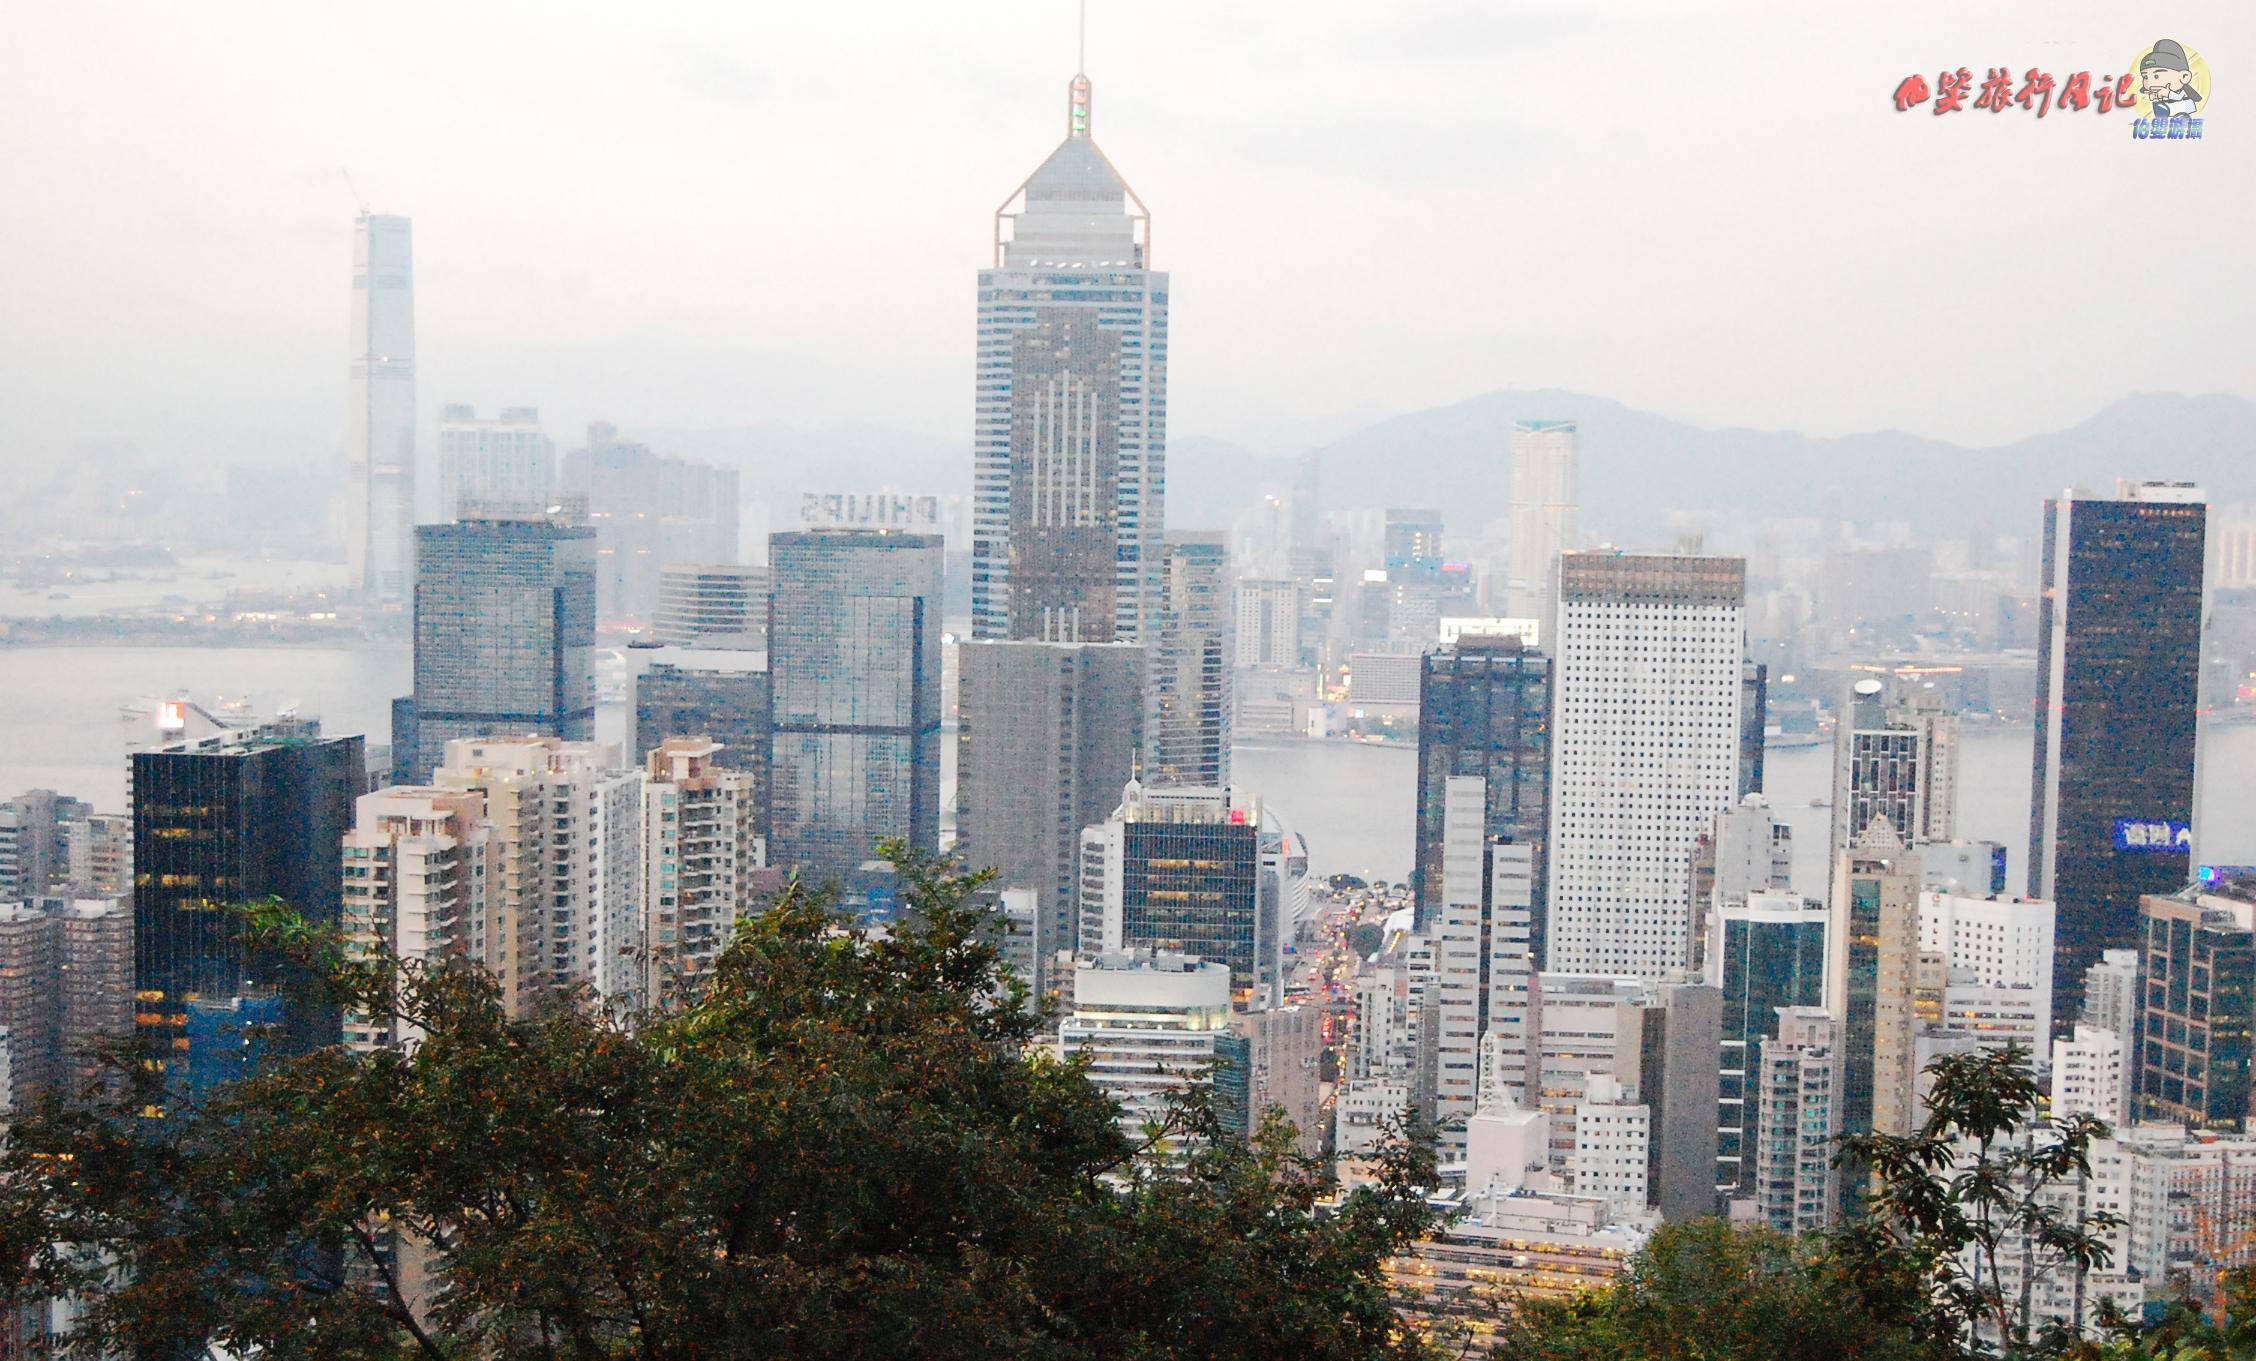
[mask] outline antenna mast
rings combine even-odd
[[[349,193],[354,200],[361,216],[366,217],[368,213],[368,206],[365,200],[360,196],[347,168],[340,167],[340,174],[346,185]]]

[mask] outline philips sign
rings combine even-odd
[[[920,530],[934,530],[938,524],[938,497],[933,495],[821,493],[807,493],[802,496],[800,511],[802,521],[809,528],[844,527]]]

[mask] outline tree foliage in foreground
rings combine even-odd
[[[1162,1176],[1079,1069],[1027,1048],[1035,1031],[968,896],[975,882],[903,856],[911,924],[882,940],[852,931],[797,886],[745,924],[694,1000],[678,1013],[619,1023],[564,1007],[513,1021],[479,970],[348,961],[332,938],[274,921],[355,1009],[412,1020],[424,1037],[411,1051],[357,1055],[339,1049],[282,1061],[158,1129],[118,1108],[44,1112],[16,1123],[0,1163],[0,1268],[15,1298],[82,1295],[90,1312],[82,1335],[143,1355],[192,1355],[208,1344],[285,1358],[491,1358],[1384,1358],[1422,1355],[1391,1312],[1380,1263],[1428,1225],[1417,1158],[1398,1148],[1380,1182],[1320,1217],[1321,1169],[1296,1157],[1281,1126],[1234,1143],[1194,1106],[1169,1131],[1193,1149],[1183,1176]],[[427,1245],[434,1266],[427,1309],[404,1308],[386,1228]]]

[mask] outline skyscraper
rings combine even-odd
[[[1785,1233],[1813,1233],[1832,1223],[1838,1212],[1839,1180],[1833,1164],[1835,1138],[1844,1128],[1841,1122],[1842,1068],[1840,1022],[1818,1007],[1790,1007],[1774,1012],[1775,1034],[1763,1052],[1758,1077],[1757,1151],[1750,1176],[1759,1221]]]
[[[900,838],[925,851],[937,850],[939,818],[943,540],[937,535],[866,529],[828,528],[771,535],[770,679],[774,720],[769,801],[770,863],[818,882],[840,879],[872,857],[880,838]]]
[[[442,407],[437,431],[443,518],[492,513],[497,508],[536,513],[557,500],[559,472],[554,441],[542,431],[536,407],[505,407],[496,418],[479,418],[473,406],[449,404]]]
[[[696,737],[673,737],[648,753],[642,792],[644,915],[641,931],[646,978],[641,994],[654,1005],[676,1005],[731,941],[737,917],[748,908],[749,877],[760,865],[761,847],[755,830],[753,777],[717,764],[718,745]]]
[[[2229,883],[2212,892],[2196,886],[2171,895],[2150,895],[2142,900],[2144,937],[2141,965],[2144,995],[2139,1024],[2134,1110],[2141,1120],[2169,1120],[2197,1129],[2242,1131],[2250,1114],[2252,1033],[2256,1033],[2256,889]]]
[[[416,419],[411,223],[407,217],[362,213],[356,219],[346,444],[348,487],[346,502],[348,583],[369,604],[405,604],[412,589],[415,515]]]
[[[2031,808],[2029,892],[2057,905],[2059,1017],[2076,1015],[2083,973],[2107,949],[2136,945],[2140,897],[2175,892],[2191,879],[2206,505],[2201,491],[2183,484],[2127,484],[2117,499],[2065,496],[2046,502]]]
[[[1781,1009],[1822,1007],[1827,945],[1827,911],[1823,905],[1789,892],[1758,890],[1737,901],[1719,900],[1710,951],[1710,977],[1720,985],[1722,1006],[1716,1187],[1725,1199],[1753,1196],[1756,1155],[1754,1141],[1763,1050]]]
[[[1157,646],[1150,657],[1146,727],[1145,780],[1154,785],[1225,786],[1229,779],[1232,710],[1231,691],[1235,661],[1226,541],[1216,532],[1167,535],[1163,553],[1162,590],[1158,607]]]
[[[1065,139],[996,212],[994,263],[978,277],[972,604],[974,637],[1147,642],[1157,595],[1164,516],[1168,278],[1150,269],[1150,216],[1091,138],[1091,90],[1085,74],[1070,82]]]
[[[346,937],[363,958],[383,955],[434,967],[452,960],[483,960],[477,948],[488,913],[487,892],[501,888],[501,863],[481,795],[475,791],[393,786],[364,795],[356,802],[354,827],[343,842],[342,925]],[[348,1012],[344,1020],[345,1042],[358,1049],[378,1049],[411,1042],[419,1029],[405,1018]]]
[[[1183,787],[1149,789],[1131,780],[1112,819],[1083,831],[1081,849],[1079,950],[1082,954],[1147,948],[1175,952],[1228,966],[1234,995],[1253,1006],[1277,1005],[1282,993],[1281,885],[1265,870],[1260,808],[1235,804],[1227,789]]]
[[[632,752],[644,757],[669,737],[704,736],[721,744],[714,763],[753,775],[761,806],[760,825],[765,832],[765,792],[769,784],[767,766],[772,738],[770,683],[764,653],[723,649],[629,646],[628,655],[633,732]]]
[[[1836,1038],[1842,1069],[1838,1128],[1845,1133],[1907,1134],[1912,1129],[1915,1067],[1913,1006],[1920,942],[1918,857],[1885,821],[1876,820],[1861,833],[1836,866],[1829,911],[1826,1007],[1839,1027]]]
[[[1544,619],[1547,629],[1552,622],[1559,557],[1562,552],[1579,546],[1579,465],[1576,422],[1566,420],[1522,420],[1513,424],[1507,610],[1514,617]]]
[[[139,1026],[154,1048],[170,1089],[192,1093],[241,1071],[246,1049],[296,1053],[340,1041],[340,1017],[335,1007],[306,996],[299,967],[246,939],[246,925],[227,906],[273,896],[316,925],[336,927],[341,921],[341,847],[367,779],[362,738],[323,738],[316,721],[281,720],[183,746],[136,752],[131,755],[131,793],[135,832],[135,985]],[[252,1021],[275,1024],[275,1030],[246,1031]]]
[[[1743,641],[1744,562],[1734,558],[1570,552],[1562,559],[1555,639],[1551,760],[1547,970],[1656,978],[1690,964],[1693,939],[1690,868],[1695,844],[1718,811],[1735,802],[1738,781]]]
[[[1444,789],[1457,776],[1481,776],[1487,805],[1483,826],[1488,837],[1528,847],[1534,861],[1533,947],[1540,961],[1545,944],[1545,856],[1550,768],[1551,659],[1507,636],[1467,634],[1451,648],[1425,655],[1421,661],[1418,716],[1417,837],[1413,874],[1418,923],[1431,923],[1443,894]]]
[[[592,738],[596,699],[593,669],[595,535],[561,513],[523,518],[485,518],[418,527],[414,625],[414,694],[393,703],[392,784],[426,784],[451,739],[531,733],[582,741]]]
[[[1509,1088],[1512,1103],[1533,1102],[1540,1077],[1540,1003],[1532,938],[1537,877],[1533,845],[1506,843],[1489,834],[1485,778],[1475,774],[1450,776],[1443,784],[1443,867],[1435,927],[1436,1021],[1435,1115],[1446,1147],[1463,1148],[1465,1122],[1478,1107],[1504,1099],[1498,1087]],[[1484,1086],[1480,1069],[1484,1051],[1495,1059]]]
[[[989,640],[967,643],[959,649],[960,688],[957,778],[957,852],[971,869],[994,868],[1001,888],[1031,890],[1036,899],[1036,982],[1048,986],[1058,953],[1077,949],[1079,850],[1082,829],[1106,821],[1134,770],[1141,748],[1145,647],[1124,643],[1095,644]]]
[[[644,443],[622,439],[611,422],[590,423],[586,447],[572,452],[565,461],[565,491],[586,497],[587,518],[597,540],[596,608],[603,619],[650,621],[659,609],[662,570],[674,562],[734,564],[740,555],[740,475],[735,470],[660,454]]]
[[[766,567],[728,564],[676,564],[661,568],[654,633],[658,643],[751,650],[764,647],[769,579]]]
[[[1909,845],[1951,841],[1954,837],[1959,738],[1957,716],[1947,711],[1937,691],[1903,678],[1865,677],[1850,684],[1835,731],[1832,810],[1831,855],[1836,862],[1874,817],[1884,817]]]

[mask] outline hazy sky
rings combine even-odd
[[[2256,391],[2256,7],[2242,0],[2144,7],[2084,0],[2040,4],[1539,3],[1523,0],[1092,0],[1088,38],[1097,138],[1155,213],[1156,264],[1173,272],[1173,431],[1237,435],[1371,405],[1405,410],[1505,386],[1570,386],[1698,421],[1835,432],[1884,427],[1984,442],[2066,425],[2132,390]],[[0,461],[51,456],[79,437],[128,436],[146,449],[269,463],[333,451],[341,440],[353,179],[373,208],[415,218],[421,403],[539,404],[563,444],[591,416],[635,426],[873,422],[969,442],[974,272],[988,257],[992,210],[1060,137],[1074,42],[1074,0],[802,4],[72,4],[12,7],[0,76]],[[1889,96],[1903,75],[1960,66],[2118,73],[2160,35],[2201,51],[2217,72],[2203,143],[2134,143],[2128,116],[1894,112]]]

